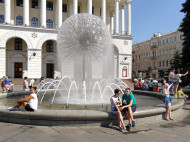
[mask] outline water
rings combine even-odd
[[[94,104],[96,105],[86,105],[86,107],[83,103],[83,105],[73,105],[75,104],[69,105],[69,107],[68,109],[66,104],[56,104],[50,105],[48,99],[43,101],[41,104],[40,102],[38,108],[43,109],[51,109],[68,110],[66,109],[73,110],[95,110],[106,111],[106,107],[107,107],[109,112],[110,110],[110,98],[107,99],[109,103],[108,104],[104,104],[103,106],[99,104],[100,105]],[[157,98],[145,96],[139,95],[134,95],[136,99],[138,107],[137,106],[137,110],[139,107],[144,107],[155,106],[162,103],[162,100],[161,100]],[[8,107],[11,106],[15,105],[18,99],[23,98],[28,96],[12,96],[14,97],[4,98],[0,99],[0,105],[4,105]]]

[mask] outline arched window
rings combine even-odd
[[[48,40],[46,43],[46,52],[53,52],[53,45],[54,45],[52,40]]]
[[[122,77],[127,77],[127,67],[125,65],[122,70]]]
[[[47,19],[46,22],[46,27],[49,28],[53,28],[53,20],[49,19]]]
[[[35,17],[34,16],[31,20],[31,26],[34,27],[38,27],[39,23],[38,19]]]
[[[0,23],[4,23],[4,15],[0,15]]]
[[[23,25],[23,17],[19,15],[19,16],[16,17],[16,25]]]

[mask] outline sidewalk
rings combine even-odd
[[[4,123],[0,122],[0,142],[18,142],[22,141],[27,142],[60,142],[58,141],[69,142],[77,141],[84,142],[161,142],[177,142],[181,141],[185,142],[189,142],[190,140],[190,101],[188,103],[184,109],[184,114],[188,115],[182,115],[181,118],[177,118],[173,121],[167,121],[163,120],[158,123],[144,124],[138,125],[134,128],[131,129],[131,133],[126,131],[121,133],[114,127],[99,127],[95,126],[81,127],[71,127],[55,126],[51,127],[45,126],[40,126],[22,125],[18,124]]]

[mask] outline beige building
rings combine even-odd
[[[133,60],[132,59],[133,65],[132,69],[133,73],[133,77],[156,78],[155,79],[159,78],[162,72],[162,71],[166,70],[170,68],[170,63],[172,60],[177,50],[181,53],[182,51],[183,35],[182,33],[178,31],[174,31],[163,35],[161,33],[155,34],[148,40],[138,43],[136,43],[132,46]]]
[[[131,0],[0,0],[0,77],[7,75],[12,78],[22,78],[23,76],[28,76],[28,78],[40,78],[41,76],[49,78],[53,78],[57,69],[56,64],[57,35],[59,28],[66,19],[74,14],[85,13],[93,14],[101,18],[110,30],[113,40],[115,51],[115,59],[113,64],[114,68],[114,76],[123,79],[131,79],[132,73],[132,42],[133,36],[131,36]],[[124,8],[127,9],[125,14]]]

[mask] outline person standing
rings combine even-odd
[[[29,88],[32,89],[30,88],[34,87],[34,82],[37,80],[35,79],[31,79],[29,83]]]
[[[149,82],[149,91],[153,91],[153,81],[152,78]]]
[[[135,127],[135,122],[133,117],[133,113],[136,111],[136,107],[137,105],[136,100],[133,94],[131,93],[130,88],[126,88],[125,90],[125,94],[123,94],[122,99],[122,107],[120,107],[120,111],[121,111],[125,112],[128,119],[129,123],[126,127],[127,131],[130,131],[131,126],[134,127]]]
[[[175,71],[175,68],[172,68],[169,74],[169,80],[168,84],[171,85],[173,83]],[[170,94],[173,94],[173,87],[172,85],[169,89]]]
[[[29,89],[28,84],[27,77],[24,77],[23,85],[23,89],[24,91],[28,91]]]
[[[174,76],[173,82],[174,86],[173,92],[174,92],[175,97],[177,97],[177,91],[178,87],[181,82],[181,76],[186,76],[188,74],[188,70],[185,74],[180,74],[180,69],[178,68],[175,73]]]

